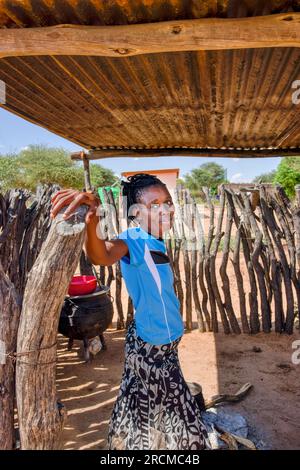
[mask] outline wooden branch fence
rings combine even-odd
[[[278,333],[293,333],[296,324],[299,328],[300,299],[300,186],[296,186],[296,199],[291,202],[280,185],[260,185],[236,188],[226,184],[220,187],[219,202],[213,201],[208,188],[202,188],[205,204],[196,203],[189,191],[181,188],[175,189],[176,222],[166,241],[167,248],[174,274],[174,287],[181,304],[181,311],[187,331],[197,327],[200,332],[211,331],[216,333],[220,330],[227,334],[254,334],[262,331],[267,334],[272,330]],[[115,268],[119,277],[114,276],[112,267],[100,269],[102,282],[107,283],[115,282],[118,301],[116,306],[118,319],[117,328],[124,328],[124,313],[120,297],[123,286],[118,262]],[[108,239],[115,235],[115,223],[111,224],[109,214],[106,221]],[[132,319],[132,304],[129,298],[125,325]],[[115,208],[113,217],[116,218],[117,209],[111,195],[106,194],[107,201]],[[195,310],[195,317],[191,314]]]
[[[217,203],[211,196],[208,188],[202,188],[204,203],[197,203],[188,190],[178,187],[173,194],[176,211],[175,224],[166,240],[166,245],[174,275],[174,287],[179,300],[187,332],[196,327],[200,332],[247,334],[277,332],[291,334],[299,327],[300,305],[300,186],[296,187],[296,197],[292,202],[280,186],[258,184],[250,188],[221,185]],[[77,265],[83,274],[92,274],[92,266],[82,250],[84,224],[80,224],[80,231],[74,222],[64,235],[50,219],[50,197],[59,187],[39,187],[36,196],[19,188],[0,195],[0,415],[0,449],[10,449],[15,446],[14,425],[15,387],[16,382],[18,416],[22,448],[57,448],[65,414],[56,405],[54,374],[56,348],[48,349],[55,340],[60,309],[69,281]],[[101,282],[111,286],[118,329],[126,328],[133,316],[133,306],[130,297],[122,295],[124,287],[119,262],[112,266],[98,268]],[[104,191],[105,201],[104,212],[106,216],[100,221],[108,240],[122,230],[119,204],[114,199],[111,191]],[[34,350],[29,360],[37,363],[35,374],[45,374],[45,382],[54,386],[41,388],[39,405],[45,419],[44,424],[51,431],[39,430],[39,416],[34,405],[27,396],[34,394],[35,383],[41,383],[32,376],[32,368],[17,353]],[[55,269],[59,272],[60,287],[54,297],[46,286],[48,281],[55,290]],[[42,290],[46,303],[42,305],[35,293],[37,284]],[[60,262],[62,246],[65,253],[63,267]],[[54,364],[42,371],[40,363]],[[31,422],[26,419],[30,410]],[[46,323],[45,307],[49,316]],[[32,393],[27,394],[28,386]]]

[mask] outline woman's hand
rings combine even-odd
[[[53,218],[58,214],[63,207],[69,206],[63,214],[63,218],[67,219],[73,215],[76,210],[79,206],[84,204],[89,206],[89,209],[86,215],[86,223],[88,224],[97,211],[98,206],[101,204],[100,200],[95,194],[91,192],[87,192],[71,189],[63,189],[54,194],[51,199],[52,207],[50,214],[50,217]]]

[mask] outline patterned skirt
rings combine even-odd
[[[191,450],[210,449],[210,444],[206,428],[202,421],[200,410],[183,376],[178,357],[178,346],[181,340],[182,336],[168,344],[160,345],[153,345],[143,340],[137,335],[135,319],[129,324],[126,336],[124,369],[118,395],[110,418],[108,434],[108,449],[138,450],[157,449]]]

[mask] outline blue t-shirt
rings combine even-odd
[[[140,227],[130,227],[115,237],[121,239],[127,244],[130,256],[123,256],[120,261],[121,272],[134,307],[134,315],[136,323],[136,332],[143,340],[154,345],[168,344],[184,334],[184,325],[180,310],[180,303],[175,293],[173,285],[173,274],[164,241],[155,237]]]

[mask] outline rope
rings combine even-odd
[[[0,351],[0,355],[6,357],[10,358],[13,362],[16,362],[18,357],[29,355],[31,353],[38,352],[42,350],[45,350],[50,349],[57,345],[57,340],[56,342],[49,346],[42,347],[38,349],[31,350],[17,353],[15,352],[5,353],[1,353]],[[37,363],[29,363],[22,361],[18,361],[21,363],[31,365],[46,365],[54,363],[56,363],[56,359],[55,361],[41,363],[35,362]]]

